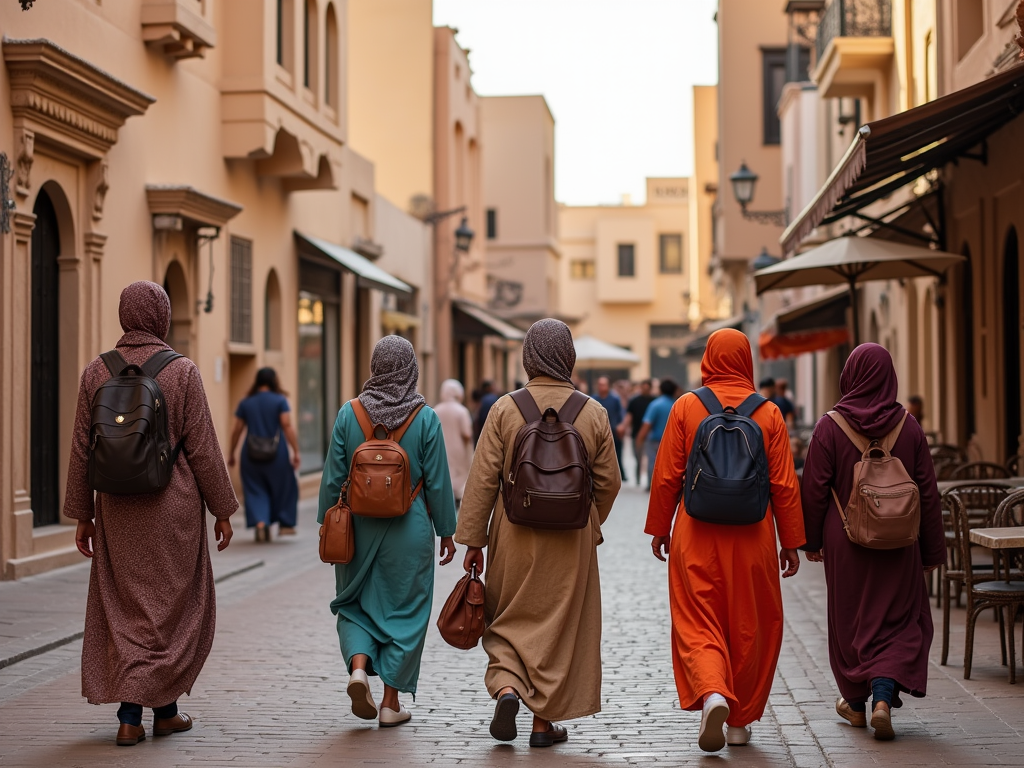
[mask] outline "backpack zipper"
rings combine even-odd
[[[691,492],[695,489],[697,482],[702,472],[702,468],[699,468],[697,473],[694,478],[693,482],[691,486]]]
[[[909,488],[904,491],[888,493],[879,493],[865,488],[861,490],[861,494],[866,497],[870,497],[875,504],[876,508],[880,508],[880,503],[879,499],[889,499],[902,497],[912,493],[912,489]]]
[[[532,489],[528,489],[524,497],[523,506],[528,508],[532,505],[531,494],[540,499],[544,499],[558,501],[566,501],[577,500],[581,497],[579,492],[545,492]]]

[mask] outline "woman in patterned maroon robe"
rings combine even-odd
[[[98,387],[111,375],[98,357],[82,373],[63,514],[78,521],[77,545],[92,562],[82,657],[82,694],[93,704],[120,702],[118,744],[131,746],[146,737],[141,722],[143,707],[155,708],[154,735],[163,735],[192,728],[192,718],[177,711],[177,698],[189,693],[211,649],[215,628],[215,596],[203,503],[218,520],[215,527],[220,551],[228,545],[232,533],[229,518],[238,506],[212,420],[199,372],[194,362],[182,357],[171,362],[156,377],[166,401],[170,443],[184,442],[167,487],[160,492],[141,495],[94,494],[87,479],[91,404]],[[127,286],[120,296],[119,317],[124,334],[115,347],[129,364],[141,365],[158,351],[169,349],[163,340],[170,328],[170,302],[164,290],[155,283],[140,281]]]

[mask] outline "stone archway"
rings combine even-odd
[[[168,295],[171,305],[171,325],[166,341],[173,349],[186,357],[190,357],[193,313],[187,278],[180,262],[174,259],[169,264],[164,277],[163,286]]]

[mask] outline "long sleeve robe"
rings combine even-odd
[[[673,669],[682,709],[701,710],[704,695],[714,692],[724,695],[730,706],[729,725],[743,726],[761,718],[767,703],[783,638],[783,613],[776,534],[783,548],[795,549],[805,543],[798,485],[787,429],[777,406],[769,402],[761,406],[752,417],[762,430],[770,473],[771,501],[766,517],[758,524],[735,526],[711,524],[690,518],[681,502],[688,455],[698,426],[708,414],[696,396],[688,393],[675,402],[659,449],[653,475],[646,532],[653,536],[671,535],[668,569],[672,630]],[[723,407],[736,407],[754,391],[748,345],[745,362],[737,351],[729,358],[703,362],[704,384],[711,387]],[[708,354],[714,355],[714,335],[708,344]]]
[[[189,693],[212,647],[215,628],[215,590],[208,546],[204,504],[218,519],[228,518],[239,508],[212,420],[198,368],[188,359],[180,358],[170,363],[156,378],[166,400],[169,437],[173,445],[184,441],[168,486],[160,493],[122,496],[94,493],[87,482],[91,402],[98,388],[110,375],[101,359],[96,359],[83,371],[73,434],[64,515],[79,520],[95,519],[96,528],[82,656],[82,690],[89,703],[131,702],[149,707],[164,706]],[[128,363],[140,365],[166,344],[129,344],[130,333],[116,346]]]
[[[601,541],[601,524],[607,519],[621,482],[610,426],[604,407],[590,399],[574,423],[588,451],[595,488],[589,526],[571,531],[545,531],[513,524],[506,518],[500,493],[500,479],[510,471],[515,437],[525,421],[512,399],[505,395],[492,406],[477,446],[459,516],[456,541],[472,547],[487,547],[484,648],[490,658],[484,681],[492,697],[508,685],[515,689],[531,712],[547,720],[567,720],[600,712],[601,696],[601,595],[596,548]],[[532,379],[527,386],[541,410],[561,407],[573,391],[573,385],[543,376]]]

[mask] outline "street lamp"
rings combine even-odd
[[[455,248],[463,252],[468,252],[475,234],[473,230],[468,227],[468,219],[464,215],[459,226],[455,231]]]
[[[782,227],[787,225],[789,220],[788,209],[773,211],[751,211],[746,208],[753,201],[755,186],[759,176],[748,168],[743,161],[740,168],[729,177],[733,187],[734,197],[739,204],[744,218],[764,224],[768,224]]]
[[[781,259],[770,254],[765,246],[763,246],[761,252],[753,261],[751,267],[754,272],[773,266],[781,261]]]

